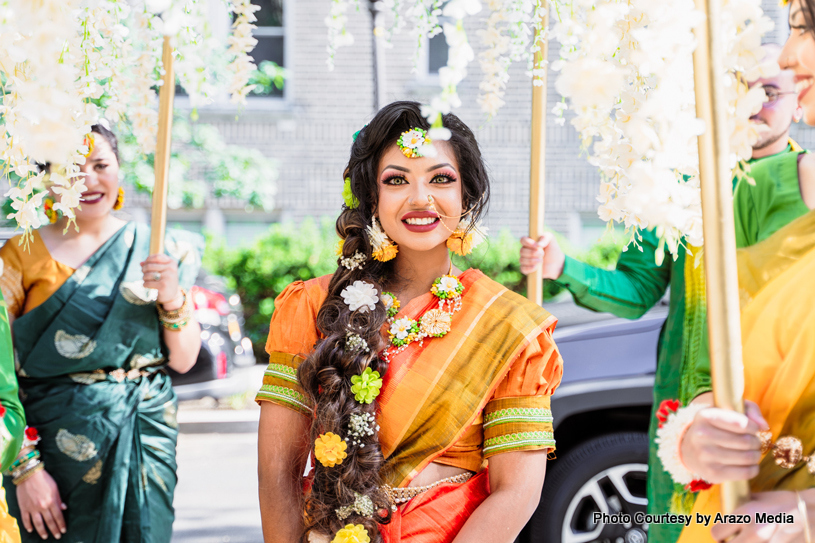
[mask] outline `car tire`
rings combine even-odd
[[[539,504],[525,531],[528,543],[647,543],[647,526],[633,522],[635,513],[646,511],[647,502],[645,486],[649,445],[647,433],[626,432],[606,435],[594,438],[578,445],[550,464]],[[594,511],[612,513],[628,513],[632,520],[631,524],[595,524],[591,518]]]

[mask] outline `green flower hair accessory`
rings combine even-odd
[[[420,151],[421,147],[431,144],[431,140],[427,136],[427,131],[421,128],[413,128],[413,129],[403,132],[397,141],[397,144],[403,154],[409,158],[421,157],[425,156]]]
[[[344,183],[344,187],[342,193],[345,205],[350,209],[354,209],[359,206],[359,200],[353,195],[351,187],[351,178],[346,176]]]
[[[354,393],[356,401],[360,403],[370,404],[379,395],[383,382],[378,371],[373,371],[368,366],[361,375],[355,375],[350,378],[352,383],[351,392]]]

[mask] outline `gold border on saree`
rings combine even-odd
[[[467,472],[439,480],[429,485],[410,487],[393,487],[387,484],[382,486],[382,489],[388,498],[392,505],[392,509],[396,510],[396,504],[406,503],[415,497],[431,489],[441,485],[449,483],[459,484],[467,481],[475,475],[471,472]]]

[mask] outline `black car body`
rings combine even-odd
[[[646,543],[648,526],[595,523],[592,517],[593,512],[633,514],[646,509],[646,483],[648,451],[648,427],[653,401],[653,385],[660,331],[667,315],[667,307],[662,303],[640,319],[631,321],[578,308],[571,302],[547,304],[547,309],[560,318],[554,337],[564,361],[563,381],[552,398],[557,458],[549,463],[544,487],[537,510],[519,538],[519,543]]]

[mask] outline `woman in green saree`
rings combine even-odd
[[[124,193],[119,186],[116,136],[101,126],[92,127],[92,150],[81,170],[85,174],[81,208],[76,211],[77,230],[67,228],[67,219],[53,216],[55,204],[46,205],[53,223],[35,231],[27,251],[13,238],[0,251],[4,266],[0,284],[9,308],[21,398],[29,426],[17,469],[3,479],[11,513],[23,524],[23,542],[51,538],[84,543],[138,542],[147,543],[170,542],[173,518],[172,498],[176,482],[176,398],[165,365],[183,373],[194,365],[200,346],[200,328],[192,315],[192,301],[186,294],[197,272],[199,258],[195,240],[169,231],[165,242],[170,255],[148,255],[150,228],[113,217],[111,210],[120,208]]]

